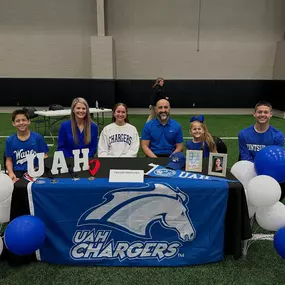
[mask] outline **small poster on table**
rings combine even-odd
[[[187,150],[186,153],[186,163],[185,170],[187,171],[198,172],[202,172],[203,155],[203,151],[201,150]]]

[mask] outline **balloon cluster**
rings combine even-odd
[[[256,213],[256,220],[261,227],[267,230],[275,231],[284,226],[285,226],[285,206],[279,200],[281,196],[281,188],[279,183],[285,182],[285,148],[278,146],[268,146],[257,152],[254,162],[246,161],[240,161],[234,164],[231,169],[232,174],[243,184],[247,198],[250,219]]]
[[[18,217],[9,223],[5,231],[4,236],[4,242],[0,235],[0,257],[1,255],[5,244],[8,250],[18,255],[25,255],[30,254],[36,251],[43,243],[45,239],[45,233],[46,231],[45,226],[40,219],[34,216],[27,215]],[[14,185],[10,177],[5,174],[0,172],[0,229],[2,224],[10,221],[10,211],[11,205],[12,193],[14,189]]]
[[[256,215],[257,223],[264,229],[272,231],[276,231],[285,226],[285,205],[279,201],[281,197],[281,188],[279,183],[285,182],[285,148],[278,146],[268,146],[257,152],[256,156],[253,163],[249,161],[240,161],[234,164],[231,169],[232,174],[243,184],[247,200],[249,216],[250,218]]]

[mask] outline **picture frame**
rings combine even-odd
[[[211,153],[209,154],[209,158],[208,175],[210,175],[217,176],[226,177],[227,165],[227,154],[219,153]]]
[[[187,171],[198,172],[202,172],[203,155],[203,151],[201,150],[187,150],[186,153],[186,161],[185,170]]]

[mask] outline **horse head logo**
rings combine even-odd
[[[150,184],[141,188],[127,188],[117,189],[104,195],[104,202],[86,211],[79,219],[78,225],[95,224],[103,224],[107,226],[112,227],[132,235],[144,238],[151,238],[151,227],[154,223],[158,222],[165,228],[177,231],[179,239],[186,241],[190,241],[194,239],[196,234],[186,206],[188,202],[188,196],[179,189],[175,189],[166,184],[154,184],[154,189],[149,190]]]

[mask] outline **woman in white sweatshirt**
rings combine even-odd
[[[114,106],[113,110],[112,123],[104,127],[100,135],[98,147],[98,157],[136,157],[139,149],[139,136],[137,130],[133,125],[129,124],[127,107],[124,103],[119,103]]]

